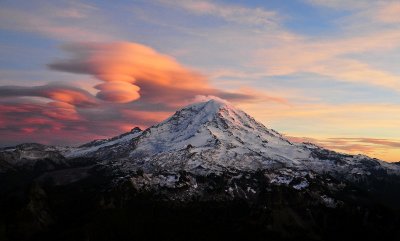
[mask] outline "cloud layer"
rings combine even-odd
[[[60,102],[74,106],[81,107],[88,107],[96,105],[96,101],[94,97],[88,92],[84,90],[79,88],[66,85],[54,84],[48,84],[48,85],[28,87],[18,86],[0,86],[0,94],[1,98],[14,97],[41,97],[50,99],[55,101]]]
[[[386,160],[395,161],[400,161],[398,158],[399,152],[400,140],[396,139],[369,138],[349,138],[345,137],[325,138],[315,138],[299,137],[287,136],[288,139],[294,142],[310,142],[329,149],[334,150],[345,153],[360,154],[365,154],[373,157],[380,158],[384,157]]]

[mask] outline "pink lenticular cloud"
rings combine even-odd
[[[114,43],[86,43],[72,44],[64,47],[64,49],[73,55],[70,59],[55,62],[49,65],[51,69],[68,72],[77,73],[89,74],[106,83],[95,86],[99,91],[97,97],[104,100],[116,102],[128,102],[136,100],[140,98],[140,93],[141,85],[146,85],[157,86],[161,89],[173,86],[181,91],[190,91],[194,90],[199,91],[210,89],[205,77],[198,73],[190,70],[184,67],[171,57],[159,53],[153,49],[143,45],[135,43],[121,42]]]
[[[140,98],[140,96],[139,92],[140,88],[136,85],[125,82],[119,81],[110,81],[112,82],[108,82],[100,84],[95,86],[96,90],[97,89],[101,91],[97,94],[98,99],[99,98],[107,101],[124,103],[134,101]]]
[[[2,98],[13,97],[38,97],[47,98],[55,101],[69,104],[73,106],[86,107],[90,107],[96,105],[96,100],[90,93],[85,90],[67,85],[57,84],[46,84],[48,85],[27,87],[17,86],[0,86],[0,95]]]

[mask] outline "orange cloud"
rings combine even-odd
[[[54,84],[48,84],[46,85],[29,87],[15,86],[0,86],[0,98],[21,97],[28,97],[26,96],[35,97],[41,97],[46,98],[60,102],[66,103],[70,105],[82,107],[92,107],[96,105],[96,99],[88,92],[79,88],[74,87],[66,85]]]
[[[285,136],[290,140],[294,142],[311,142],[323,147],[341,152],[356,154],[366,154],[383,160],[390,161],[400,161],[399,157],[400,149],[399,151],[400,144],[400,140],[393,139],[371,138],[351,138],[345,137],[323,138],[313,138],[303,137]]]
[[[159,53],[153,49],[137,43],[119,42],[115,43],[88,43],[72,44],[64,47],[64,49],[73,55],[70,59],[55,62],[48,65],[51,69],[69,72],[90,74],[107,83],[96,86],[100,91],[97,96],[102,99],[109,101],[124,102],[128,102],[136,100],[140,98],[140,91],[141,85],[157,86],[162,89],[166,88],[170,89],[172,85],[175,90],[186,91],[196,91],[205,92],[211,89],[205,77],[198,73],[182,66],[177,61],[170,57]]]
[[[49,102],[46,107],[42,110],[45,116],[60,120],[78,120],[80,119],[79,115],[74,106],[64,102],[59,102],[53,101],[55,102]]]
[[[111,81],[113,82],[109,82],[101,84],[95,86],[96,89],[100,90],[100,91],[96,96],[101,99],[114,102],[124,103],[133,101],[139,99],[140,97],[139,90],[141,89],[137,86],[126,82],[118,81]]]
[[[171,112],[165,111],[157,111],[151,112],[147,111],[129,110],[123,110],[122,113],[123,117],[129,119],[133,119],[139,122],[138,124],[142,126],[144,125],[142,124],[148,122],[152,122],[156,123],[161,121],[165,119],[171,115]]]

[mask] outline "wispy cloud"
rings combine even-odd
[[[261,8],[250,8],[238,5],[217,3],[212,1],[202,0],[159,0],[159,2],[189,11],[195,14],[202,15],[207,15],[217,17],[229,22],[248,25],[270,27],[274,27],[278,25],[280,16],[274,11],[268,10]]]
[[[338,19],[337,23],[341,25],[344,29],[364,31],[384,29],[390,27],[398,27],[393,25],[400,22],[399,16],[400,12],[400,3],[395,0],[390,0],[376,1],[372,0],[356,1],[328,0],[309,0],[306,1],[314,5],[330,8],[347,12],[342,19]]]
[[[379,9],[376,13],[372,13],[372,14],[375,18],[377,20],[384,23],[399,23],[400,21],[400,2],[396,1],[385,4],[380,8]]]
[[[363,8],[377,1],[373,0],[354,1],[340,0],[306,0],[306,2],[316,5],[338,9],[344,10],[349,9],[358,9]]]
[[[328,76],[339,81],[348,81],[369,84],[394,89],[400,92],[400,76],[377,68],[361,61],[350,56],[353,54],[389,51],[400,47],[400,32],[393,30],[360,36],[323,40],[304,39],[304,40],[296,40],[291,43],[284,43],[277,47],[266,49],[257,53],[259,59],[258,64],[264,63],[266,68],[266,74],[275,75],[288,75],[296,73],[307,72]]]
[[[235,65],[240,68],[217,67],[221,64],[217,62],[213,71],[218,79],[224,77],[244,80],[257,78],[261,81],[265,76],[288,76],[301,73],[308,73],[326,76],[335,81],[356,83],[360,85],[380,87],[400,91],[400,76],[396,73],[390,71],[365,60],[369,56],[379,53],[388,53],[400,47],[400,34],[396,26],[381,26],[391,21],[396,21],[397,5],[395,1],[390,1],[383,3],[375,1],[341,1],[318,0],[308,2],[315,5],[327,7],[342,11],[344,9],[348,10],[341,18],[333,20],[338,25],[334,33],[323,36],[310,36],[292,31],[285,27],[284,20],[281,13],[268,9],[254,8],[232,4],[222,4],[209,1],[161,1],[163,4],[187,11],[195,16],[213,16],[229,21],[239,21],[247,27],[243,28],[230,24],[212,27],[205,30],[206,41],[213,44],[206,46],[210,48],[217,47],[220,52],[218,58],[222,58],[226,63],[231,59],[235,59]],[[262,29],[255,27],[260,24],[271,28]],[[358,29],[361,24],[365,24],[365,30]],[[380,22],[382,25],[376,26],[373,22]],[[185,53],[193,55],[193,50]],[[232,77],[234,72],[241,74]],[[242,71],[238,69],[248,69],[251,71]],[[198,52],[208,52],[202,49]],[[383,16],[391,19],[384,20]],[[259,19],[269,20],[264,22]],[[195,41],[194,45],[198,45]]]
[[[0,9],[0,29],[6,30],[19,31],[36,34],[50,38],[65,41],[75,41],[84,40],[88,41],[93,40],[110,40],[115,38],[106,31],[107,25],[103,24],[103,31],[98,30],[95,26],[103,22],[96,11],[98,9],[92,5],[85,4],[77,2],[60,2],[61,6],[54,3],[50,2],[33,7],[30,12],[16,8],[10,7],[5,7]]]
[[[365,154],[370,155],[374,157],[394,161],[400,161],[400,158],[398,157],[400,144],[400,140],[396,139],[369,138],[362,137],[358,138],[339,137],[331,138],[315,138],[299,137],[287,136],[288,139],[294,142],[310,142],[329,149],[338,151],[340,152],[356,154]]]

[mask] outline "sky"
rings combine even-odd
[[[400,1],[352,0],[191,0],[49,1],[1,0],[0,5],[0,146],[8,146],[26,142],[36,142],[55,145],[76,145],[95,139],[106,138],[128,131],[136,126],[145,128],[163,120],[180,108],[191,102],[198,95],[212,95],[227,99],[265,125],[278,131],[293,141],[307,141],[341,152],[367,155],[389,161],[400,161]]]

